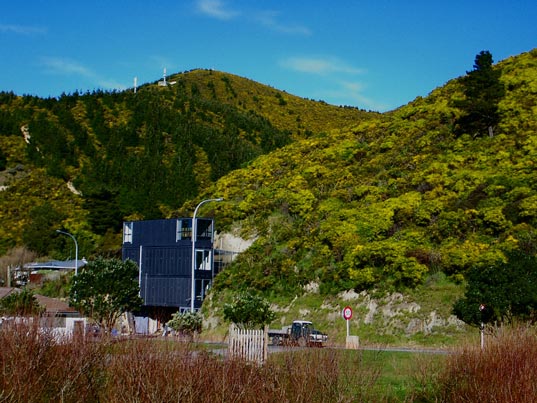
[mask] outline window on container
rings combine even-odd
[[[195,283],[195,294],[196,300],[201,301],[203,301],[205,297],[210,289],[211,285],[211,280],[207,279],[197,279]]]
[[[210,250],[205,250],[197,249],[196,252],[196,266],[195,266],[197,270],[201,270],[208,271],[212,270],[212,255]]]
[[[196,219],[196,225],[197,239],[212,239],[213,233],[213,220],[209,219]]]
[[[176,241],[178,241],[184,239],[191,239],[192,231],[191,219],[179,219],[181,220],[177,220],[176,225],[177,226],[176,233]]]
[[[133,223],[131,222],[127,223],[124,223],[123,239],[123,243],[132,243],[133,231]]]

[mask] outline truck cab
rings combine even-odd
[[[318,330],[314,329],[312,321],[298,320],[294,320],[290,326],[286,326],[281,329],[268,329],[268,337],[272,339],[272,345],[276,346],[281,345],[298,345],[303,347],[306,346],[316,346],[320,347],[327,342],[328,336]]]
[[[314,328],[312,322],[308,321],[297,320],[293,321],[290,332],[290,336],[291,340],[301,346],[321,344],[327,341],[327,336]]]

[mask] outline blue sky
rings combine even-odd
[[[129,89],[136,76],[139,84],[158,80],[166,67],[168,74],[199,68],[210,68],[239,75],[296,95],[337,105],[349,105],[372,110],[386,111],[408,103],[472,69],[475,54],[488,49],[496,62],[537,47],[537,2],[522,0],[452,0],[298,1],[185,0],[181,1],[139,0],[8,0],[0,2],[0,90],[45,97],[80,91],[99,89]]]

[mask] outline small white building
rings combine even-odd
[[[68,303],[62,300],[35,294],[35,297],[40,306],[44,307],[44,312],[39,319],[39,326],[42,332],[50,332],[57,342],[63,342],[69,340],[78,335],[82,336],[86,334],[86,330],[88,326],[88,319],[80,315],[78,311],[68,305]],[[11,323],[24,323],[29,318],[11,317],[2,317],[0,320],[0,326],[2,327]],[[19,288],[5,287],[0,287],[0,299],[21,291]]]

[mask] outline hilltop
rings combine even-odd
[[[305,99],[233,74],[211,70],[197,69],[173,76],[169,79],[191,96],[197,95],[205,99],[232,106],[244,111],[253,112],[264,117],[280,130],[290,131],[295,139],[303,138],[314,133],[319,133],[335,128],[346,127],[353,124],[358,120],[364,119],[374,114],[354,107],[329,105],[323,101]]]

